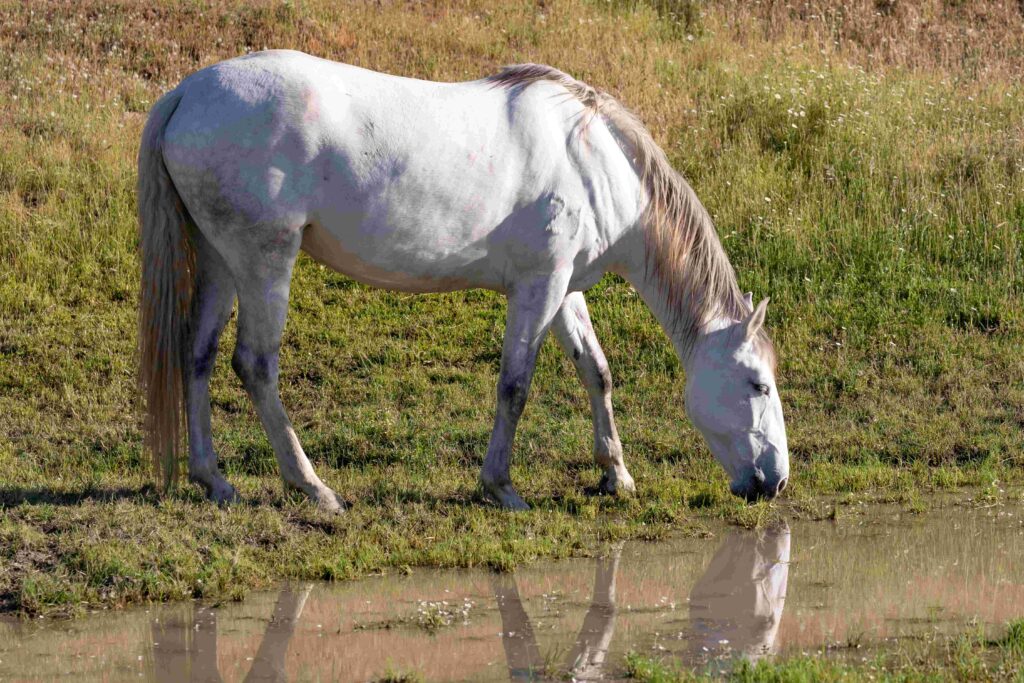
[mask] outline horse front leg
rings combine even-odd
[[[569,274],[557,273],[519,283],[509,292],[507,318],[497,390],[497,407],[495,421],[486,457],[480,475],[480,483],[485,494],[507,509],[524,510],[530,508],[513,488],[509,474],[511,450],[516,428],[525,405],[540,346],[565,295]]]
[[[635,484],[623,461],[622,448],[614,421],[611,396],[612,392],[612,378],[607,361],[593,329],[584,297],[581,292],[572,292],[566,296],[554,320],[552,329],[561,348],[573,363],[577,373],[587,390],[591,405],[594,434],[594,460],[605,470],[598,487],[601,492],[609,494],[631,493],[635,491]]]

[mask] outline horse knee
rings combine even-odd
[[[595,388],[601,395],[606,396],[611,393],[613,384],[611,372],[609,367],[606,362],[596,365],[594,373],[594,384]]]
[[[236,347],[232,359],[232,368],[240,379],[247,391],[252,392],[277,380],[278,353],[258,353],[240,343]]]
[[[217,334],[213,334],[208,338],[194,345],[193,349],[192,368],[192,378],[198,380],[205,380],[211,375],[217,355],[219,338]]]
[[[516,375],[517,376],[503,377],[499,380],[498,389],[498,396],[499,406],[505,406],[511,413],[518,414],[524,409],[529,387],[529,380],[526,376]]]

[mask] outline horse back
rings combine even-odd
[[[215,244],[245,240],[256,245],[280,239],[282,229],[303,233],[303,249],[326,264],[370,284],[414,291],[431,291],[478,286],[504,290],[518,272],[571,265],[581,249],[592,247],[594,223],[594,191],[602,187],[578,155],[595,154],[593,139],[580,146],[580,126],[587,117],[582,105],[557,84],[539,83],[527,88],[502,88],[485,81],[437,83],[387,75],[288,51],[270,51],[223,62],[198,72],[182,83],[183,99],[166,131],[164,154],[170,172],[189,211]]]

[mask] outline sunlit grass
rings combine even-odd
[[[792,683],[826,681],[869,681],[896,682],[958,680],[1017,681],[1024,670],[1024,648],[1021,644],[1022,622],[1018,621],[1006,625],[1001,636],[994,639],[987,637],[982,629],[977,629],[953,636],[930,636],[919,642],[914,639],[905,639],[891,646],[889,650],[854,659],[832,658],[807,654],[754,661],[740,660],[706,668],[687,668],[673,662],[632,654],[627,657],[627,672],[629,677],[642,683],[695,683],[714,680],[726,680],[741,683]]]

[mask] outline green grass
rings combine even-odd
[[[449,80],[480,77],[509,62],[546,61],[611,92],[639,113],[711,210],[744,289],[772,297],[768,321],[780,352],[779,382],[787,414],[792,462],[790,498],[799,514],[836,515],[826,497],[878,497],[921,509],[931,491],[1021,483],[1024,460],[1024,373],[1021,296],[1024,291],[1024,93],[1013,69],[958,70],[941,60],[887,62],[873,57],[872,43],[817,43],[791,15],[776,25],[718,3],[549,2],[511,6],[490,0],[462,4],[206,3],[14,3],[0,1],[0,394],[0,610],[30,614],[75,613],[87,607],[183,598],[230,599],[283,577],[342,579],[414,565],[510,567],[532,559],[598,552],[603,541],[699,530],[708,518],[755,525],[780,511],[765,504],[747,508],[728,495],[725,477],[683,415],[681,370],[662,331],[628,285],[609,276],[588,294],[594,324],[613,369],[617,420],[640,496],[619,501],[585,495],[596,482],[586,395],[554,343],[546,344],[515,448],[513,478],[534,511],[514,516],[481,505],[474,484],[491,426],[504,311],[503,299],[483,291],[414,297],[366,288],[302,258],[297,268],[282,360],[282,393],[303,443],[323,478],[355,504],[343,518],[326,517],[281,490],[271,449],[223,353],[213,383],[215,444],[245,502],[227,511],[210,507],[190,485],[165,498],[155,494],[142,448],[133,373],[137,279],[133,158],[147,107],[186,74],[209,63],[265,46],[291,47],[393,73]],[[1022,46],[1016,33],[1002,42],[1009,65]]]
[[[740,683],[810,683],[820,681],[868,681],[900,683],[955,680],[1019,681],[1024,673],[1024,620],[1007,624],[1004,635],[995,639],[988,638],[981,630],[950,637],[937,636],[920,643],[902,641],[888,651],[857,659],[830,658],[805,654],[753,663],[743,659],[722,673],[711,674],[710,670],[687,669],[674,664],[633,654],[627,658],[627,676],[642,683],[693,683],[723,679]]]

